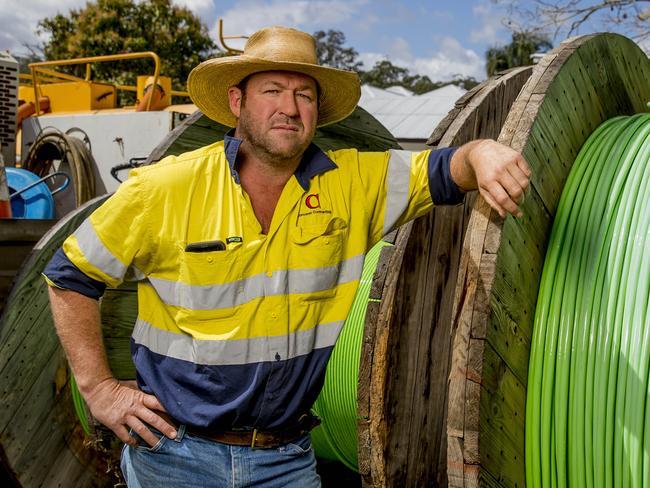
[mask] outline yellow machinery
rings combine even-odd
[[[69,112],[90,111],[116,108],[118,90],[136,92],[138,100],[143,100],[145,87],[149,84],[158,85],[162,90],[162,100],[156,105],[158,109],[171,105],[171,96],[188,96],[187,92],[171,90],[171,78],[160,76],[160,59],[154,52],[142,52],[81,58],[66,60],[45,61],[30,64],[31,76],[25,75],[21,76],[21,81],[30,83],[19,86],[18,99],[22,102],[34,104],[36,115],[40,115],[41,107],[36,101],[46,96],[49,101],[49,112]],[[151,58],[154,62],[154,73],[150,76],[138,76],[137,86],[121,85],[92,80],[92,68],[93,63],[122,61],[142,58]],[[86,64],[86,77],[82,78],[58,71],[54,67]],[[152,97],[146,103],[145,111],[151,109]]]

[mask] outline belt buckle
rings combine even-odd
[[[257,436],[257,430],[255,427],[252,432],[251,446],[251,449],[255,449],[255,444]]]

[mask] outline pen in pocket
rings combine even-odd
[[[185,252],[200,252],[221,251],[225,250],[226,246],[223,241],[216,240],[214,241],[208,241],[193,243],[188,244],[185,248]]]

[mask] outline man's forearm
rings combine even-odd
[[[56,330],[64,349],[81,393],[85,397],[100,383],[113,377],[109,367],[103,343],[98,302],[76,292],[49,287],[49,294]]]
[[[175,428],[156,413],[165,410],[155,396],[146,394],[135,388],[119,382],[114,378],[109,366],[102,338],[99,308],[97,301],[73,291],[58,289],[50,286],[49,293],[56,329],[67,356],[80,391],[86,400],[92,414],[95,418],[115,432],[118,437],[128,444],[136,444],[134,439],[127,430],[131,428],[151,446],[155,445],[158,439],[145,424],[151,425],[172,439],[176,436]]]

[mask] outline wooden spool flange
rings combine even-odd
[[[531,188],[523,204],[524,217],[502,219],[479,197],[475,203],[464,243],[454,303],[454,339],[449,389],[447,430],[449,487],[493,486],[516,488],[525,486],[524,432],[527,373],[533,322],[545,251],[557,205],[569,171],[580,148],[597,126],[611,117],[645,111],[650,94],[650,61],[634,42],[616,34],[599,34],[567,40],[540,61],[510,111],[499,140],[522,153],[532,168]]]
[[[451,309],[463,236],[474,199],[470,195],[464,205],[453,207],[438,207],[430,214],[400,228],[394,238],[395,246],[383,248],[371,291],[366,319],[359,375],[358,398],[358,459],[364,485],[373,487],[440,486],[446,483],[446,431],[444,421],[446,411],[447,383],[452,333]],[[463,96],[445,119],[438,126],[428,143],[442,147],[458,145],[477,138],[497,138],[511,105],[531,72],[531,68],[518,68],[488,80]]]

